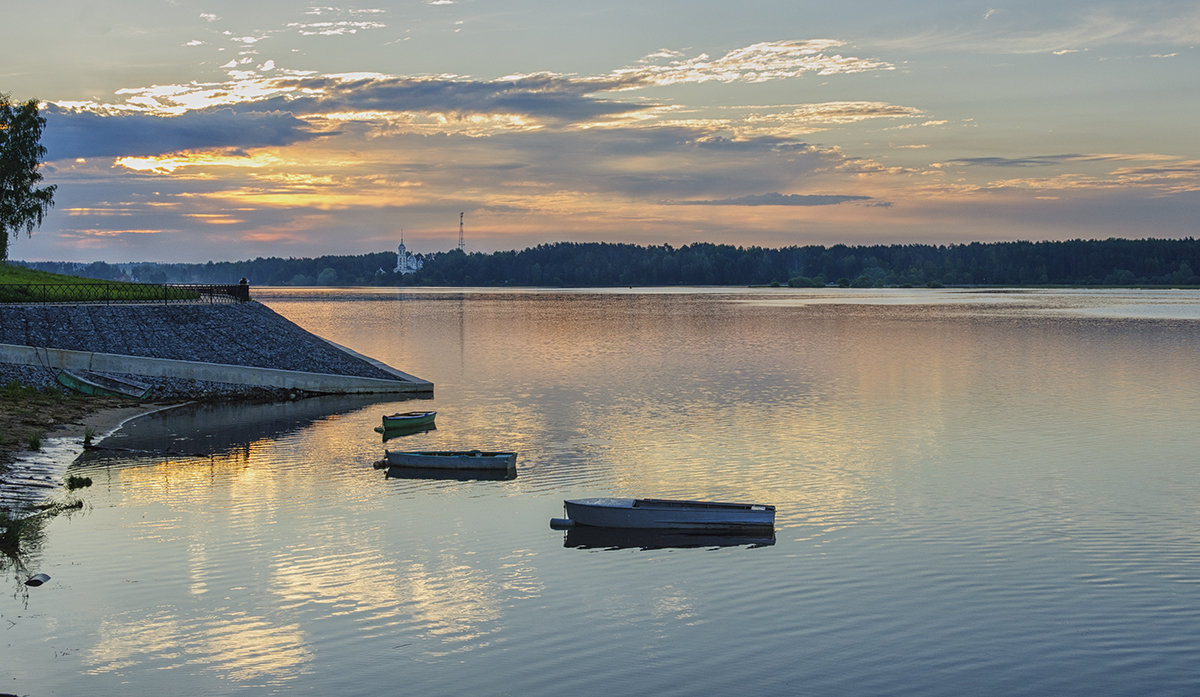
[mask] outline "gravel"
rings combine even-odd
[[[395,376],[355,356],[310,333],[257,302],[231,304],[114,305],[0,305],[0,343],[137,356],[257,367],[394,380]],[[304,396],[295,390],[268,389],[184,379],[121,375],[154,384],[154,399],[267,398]],[[39,367],[0,363],[0,385],[14,380],[35,387],[56,386],[55,371]]]

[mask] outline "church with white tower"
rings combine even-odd
[[[404,275],[414,273],[423,267],[423,260],[407,250],[402,237],[398,249],[398,257],[395,272]]]

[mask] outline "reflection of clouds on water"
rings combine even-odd
[[[499,621],[502,616],[502,609],[497,597],[495,580],[490,578],[491,573],[464,563],[455,558],[443,555],[422,561],[415,561],[404,569],[403,593],[412,605],[409,609],[417,632],[428,639],[434,639],[439,643],[424,646],[427,656],[438,657],[457,652],[483,648],[491,642],[487,639],[500,629]]]
[[[498,575],[506,596],[511,600],[525,600],[535,598],[541,595],[544,589],[544,583],[539,577],[538,568],[532,563],[538,554],[532,550],[519,549],[501,557],[498,569]]]
[[[276,625],[266,618],[235,614],[211,622],[203,631],[200,638],[200,647],[191,663],[213,666],[217,671],[225,673],[230,679],[242,682],[257,681],[272,678],[276,681],[290,681],[301,678],[304,666],[312,660],[313,652],[307,644],[307,637],[298,624]]]
[[[780,289],[771,293],[752,297],[731,296],[730,302],[763,307],[813,307],[834,305],[849,306],[902,306],[953,305],[974,306],[973,311],[1016,312],[1035,311],[1055,315],[1118,319],[1163,319],[1200,320],[1200,291],[1176,289],[1158,290],[1123,289],[1055,290],[1020,289],[1006,290],[947,289],[929,290],[885,289],[855,289],[803,290]]]
[[[270,589],[279,599],[282,610],[315,612],[321,617],[357,616],[361,632],[394,635],[397,626],[429,641],[420,647],[429,657],[484,647],[490,643],[489,637],[500,630],[505,605],[512,600],[536,598],[543,588],[531,563],[534,553],[517,551],[505,555],[493,569],[460,555],[453,540],[447,540],[441,552],[422,553],[419,561],[394,559],[365,539],[351,551],[330,545],[296,547],[277,554],[272,564]]]
[[[201,666],[216,673],[221,678],[247,684],[261,684],[287,682],[300,678],[314,654],[307,645],[304,633],[297,624],[278,625],[266,618],[235,612],[195,618],[191,624],[168,608],[162,608],[155,613],[129,612],[105,617],[98,630],[99,640],[87,653],[85,661],[87,674],[119,673],[134,665],[152,665],[161,669],[176,669],[185,666]]]
[[[665,586],[656,590],[653,595],[652,604],[653,617],[661,619],[686,622],[696,618],[699,614],[694,600],[678,589],[673,586]]]
[[[168,609],[151,610],[143,612],[129,612],[105,617],[97,629],[98,641],[88,651],[85,661],[88,673],[94,674],[120,671],[131,666],[147,662],[152,659],[169,660],[176,665],[180,664],[189,642],[178,618]]]
[[[381,451],[375,428],[379,414],[396,404],[362,406],[361,400],[348,412],[319,415],[320,409],[276,414],[267,405],[183,413],[181,425],[164,420],[126,434],[121,446],[151,449],[164,443],[179,450],[203,441],[214,453],[206,457],[175,457],[111,453],[84,466],[104,489],[119,492],[121,507],[163,509],[165,514],[130,521],[133,543],[171,543],[184,552],[185,588],[191,598],[219,598],[245,584],[264,589],[277,599],[270,607],[320,624],[350,617],[364,634],[394,637],[397,631],[421,639],[421,650],[430,656],[486,647],[500,627],[504,607],[510,600],[537,597],[541,591],[531,551],[514,550],[486,560],[465,556],[460,536],[436,532],[424,539],[419,555],[396,554],[396,534],[364,522],[388,513],[390,495],[429,497],[431,482],[417,480],[406,489],[384,479],[370,466]],[[537,429],[519,417],[509,424],[510,433]],[[259,625],[244,625],[246,633],[267,631]],[[454,492],[462,483],[447,488],[435,481],[438,490]],[[436,430],[410,438],[437,437]]]
[[[247,692],[269,685],[336,695],[349,674],[374,692],[402,685],[415,695],[460,692],[549,694],[606,676],[617,690],[667,691],[721,674],[725,692],[746,685],[768,689],[799,665],[783,645],[805,650],[818,687],[835,694],[850,673],[886,687],[912,678],[903,660],[914,650],[972,679],[976,647],[1001,648],[995,675],[1045,671],[1041,692],[1054,692],[1062,675],[1083,673],[1161,687],[1160,664],[1178,676],[1192,666],[1166,646],[1194,642],[1195,628],[1176,612],[1193,506],[1197,368],[1194,324],[1067,316],[1104,307],[1166,305],[1173,294],[956,291],[961,303],[862,303],[774,306],[737,302],[789,293],[495,293],[465,302],[415,299],[338,305],[354,312],[310,312],[314,331],[438,381],[438,430],[403,438],[404,450],[504,445],[518,451],[518,477],[508,482],[389,478],[372,467],[385,450],[373,428],[399,404],[359,405],[291,419],[259,408],[265,427],[239,431],[242,411],[206,423],[184,416],[180,442],[216,445],[206,457],[137,455],[81,468],[94,481],[78,519],[55,518],[43,567],[64,587],[75,569],[87,572],[87,593],[28,595],[57,605],[22,617],[5,634],[29,651],[48,693],[73,694],[82,674],[108,694],[118,681],[191,681],[188,692]],[[623,495],[758,501],[778,506],[776,536],[764,539],[562,533],[545,525],[568,497]],[[1111,635],[1139,645],[1130,655],[1156,670],[1117,676],[1102,642]],[[68,657],[36,652],[44,646],[82,646]],[[1060,613],[1065,592],[1083,612]]]
[[[331,616],[368,612],[373,618],[383,619],[395,616],[404,599],[399,591],[402,581],[393,563],[385,558],[378,549],[360,547],[350,550],[323,545],[319,547],[296,547],[277,553],[271,563],[269,589],[280,599],[280,607],[286,609],[302,609],[310,604],[324,606],[321,614]]]

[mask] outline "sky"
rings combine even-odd
[[[564,241],[683,245],[697,242],[770,247],[816,244],[951,244],[998,241],[1196,236],[1200,225],[1200,1],[1123,1],[802,0],[609,0],[598,4],[564,0],[388,0],[322,5],[280,0],[50,0],[5,4],[5,41],[0,42],[0,90],[15,100],[39,99],[46,121],[44,183],[57,185],[56,203],[40,228],[9,243],[10,258],[26,260],[194,262],[393,251],[402,238],[410,251],[429,253],[457,247],[461,212],[466,252],[490,252]]]

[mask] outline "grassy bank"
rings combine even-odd
[[[0,262],[0,302],[74,302],[115,301],[122,302],[146,300],[157,301],[166,299],[175,300],[187,300],[199,297],[195,291],[187,289],[143,284],[102,281],[35,270]]]
[[[94,284],[98,281],[81,277],[58,274],[30,269],[20,266],[12,265],[6,262],[0,262],[0,284]]]

